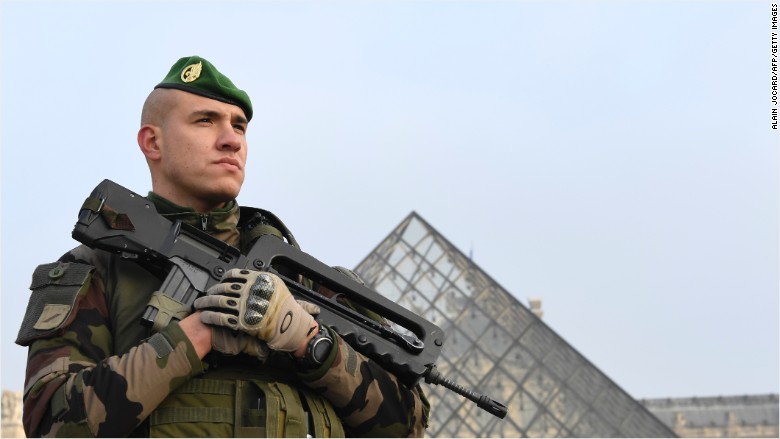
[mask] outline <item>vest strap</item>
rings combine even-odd
[[[229,380],[201,379],[191,379],[179,387],[176,392],[178,393],[197,394],[203,393],[207,394],[228,395],[234,395],[236,386],[235,381]]]
[[[303,405],[297,392],[288,385],[274,382],[268,383],[255,381],[255,384],[265,393],[266,411],[266,430],[268,437],[306,437],[308,433],[308,417],[303,408]]]
[[[152,425],[158,425],[174,423],[201,422],[228,423],[233,425],[234,417],[234,412],[232,408],[214,407],[161,407],[154,411],[150,416],[150,421]]]
[[[341,422],[331,404],[323,404],[323,400],[305,392],[304,396],[312,413],[312,418],[314,425],[314,432],[316,437],[344,437],[345,435]]]

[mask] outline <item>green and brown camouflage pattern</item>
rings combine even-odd
[[[264,363],[246,355],[226,356],[213,352],[203,361],[199,360],[192,345],[176,323],[171,324],[158,334],[152,334],[138,322],[151,294],[162,281],[135,263],[105,252],[80,246],[62,256],[58,262],[95,267],[83,286],[74,286],[72,318],[65,319],[61,325],[45,335],[19,338],[29,345],[23,408],[23,422],[27,436],[209,436],[281,436],[302,434],[294,410],[274,411],[276,406],[302,404],[322,415],[314,420],[320,436],[422,436],[428,419],[429,405],[419,387],[408,389],[377,364],[356,352],[337,336],[337,347],[320,369],[306,373],[297,373],[289,357],[274,354]],[[238,227],[239,207],[233,202],[225,210],[206,217],[195,213],[167,212],[197,227],[205,226],[207,231],[229,242],[239,242]],[[199,417],[199,413],[212,413],[210,420]]]
[[[430,407],[419,385],[410,390],[377,364],[356,351],[333,331],[329,330],[337,342],[325,364],[333,361],[329,369],[313,371],[307,374],[299,374],[304,382],[327,398],[348,427],[348,434],[359,437],[422,437],[426,426]],[[384,395],[384,398],[376,398],[372,395]],[[394,395],[394,399],[387,396]]]

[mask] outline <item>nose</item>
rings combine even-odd
[[[219,140],[219,149],[237,152],[243,147],[245,137],[237,132],[235,128],[231,124],[227,124],[227,125],[222,131]]]

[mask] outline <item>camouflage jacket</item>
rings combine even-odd
[[[33,275],[32,294],[17,344],[29,346],[24,394],[23,423],[27,436],[150,436],[150,425],[165,424],[170,416],[168,406],[183,400],[200,407],[177,417],[189,430],[153,430],[155,435],[206,436],[234,435],[230,422],[237,426],[248,413],[263,417],[263,404],[248,408],[240,416],[231,412],[221,414],[225,404],[233,404],[236,410],[256,400],[258,388],[268,396],[279,381],[298,391],[292,398],[312,411],[320,407],[327,425],[317,436],[344,433],[349,436],[422,436],[428,420],[429,405],[419,386],[409,389],[377,364],[355,351],[339,337],[329,358],[319,369],[305,373],[297,371],[287,357],[272,354],[264,364],[245,355],[227,356],[212,351],[204,362],[198,358],[192,345],[175,322],[155,335],[140,325],[139,320],[150,295],[160,284],[160,280],[133,262],[103,251],[80,246],[62,256],[57,262],[40,266]],[[247,244],[242,234],[248,221],[239,224],[239,217],[253,216],[254,225],[282,237],[277,228],[269,227],[257,210],[239,208],[234,201],[228,209],[204,215],[183,211],[150,194],[161,213],[186,221],[233,245]],[[273,422],[265,422],[266,429],[243,431],[249,435],[301,434],[274,428]],[[229,377],[231,369],[247,380],[232,381],[226,392],[212,390]],[[330,426],[326,415],[333,412],[343,426]],[[282,403],[282,415],[296,412],[288,400]],[[212,398],[199,398],[198,392],[228,395]],[[202,413],[215,417],[209,425],[202,424]],[[246,391],[245,381],[255,384],[254,393]],[[316,394],[327,402],[317,401],[309,395]]]

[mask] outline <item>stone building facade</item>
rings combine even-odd
[[[1,434],[3,438],[8,438],[25,437],[24,431],[22,425],[21,419],[22,413],[22,391],[17,391],[3,390],[1,403],[2,413]]]
[[[754,395],[655,399],[640,400],[646,407],[671,428],[681,437],[723,437],[734,438],[745,437],[762,438],[779,436],[778,421],[779,415],[778,394]]]

